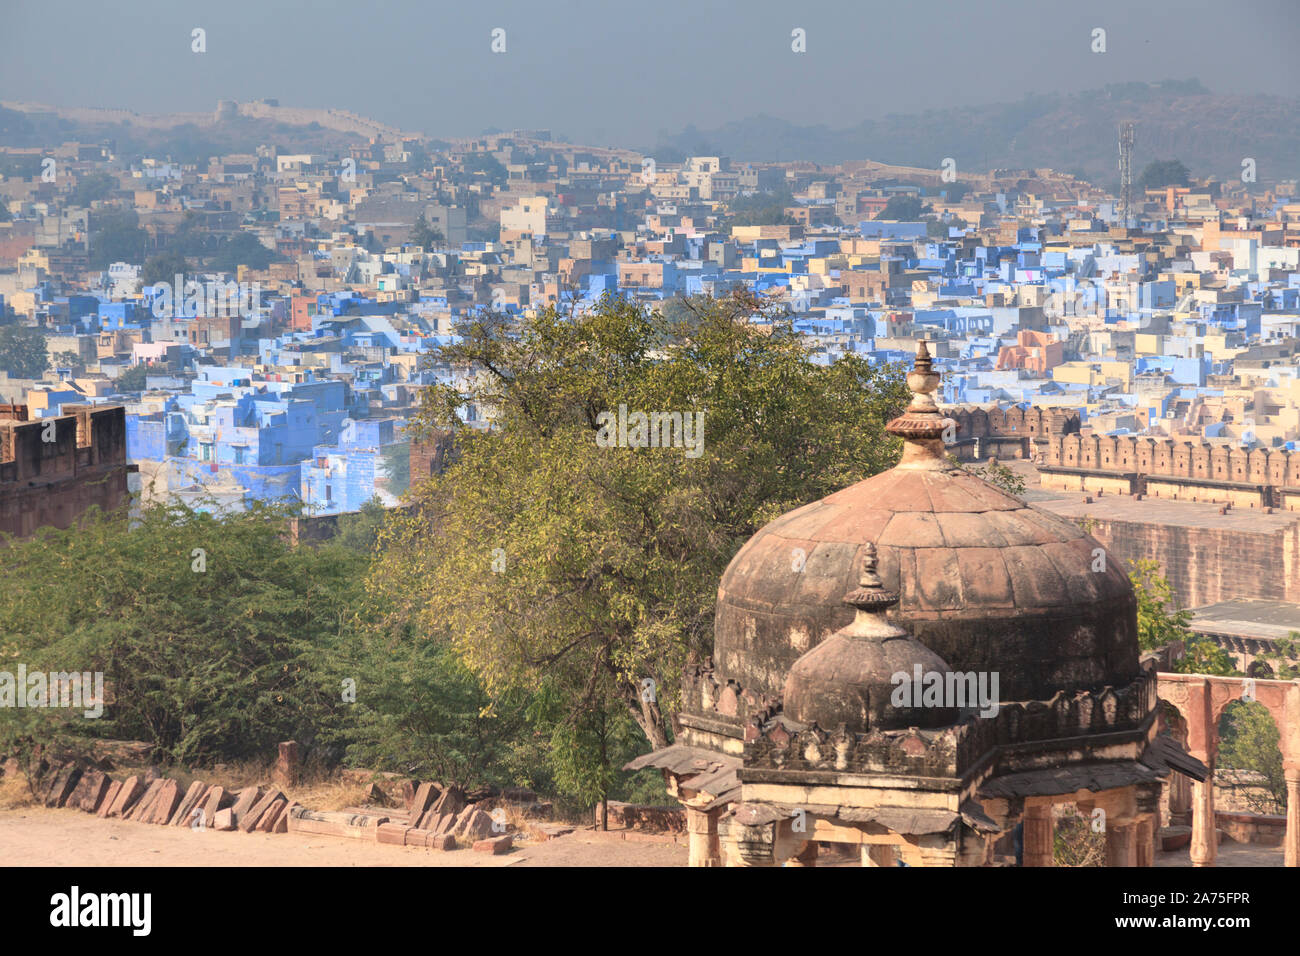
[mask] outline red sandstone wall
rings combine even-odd
[[[1139,436],[1082,436],[1075,434],[1048,434],[1043,449],[1045,465],[1113,472],[1133,472],[1150,475],[1269,486],[1275,488],[1300,488],[1300,457],[1282,449],[1254,449],[1248,452],[1238,447],[1176,439],[1161,439]]]
[[[1024,408],[1013,406],[1005,409],[1000,407],[959,406],[945,409],[944,414],[958,424],[957,436],[959,440],[997,436],[1032,437],[1060,436],[1080,431],[1080,419],[1078,413],[1064,409]]]
[[[1090,533],[1111,553],[1125,562],[1147,559],[1158,561],[1183,607],[1196,607],[1236,598],[1255,598],[1293,602],[1300,601],[1300,581],[1287,572],[1300,552],[1300,525],[1272,533],[1162,525],[1092,518],[1089,524]]]
[[[92,504],[107,512],[117,509],[128,501],[127,478],[125,411],[122,407],[65,406],[66,413],[54,419],[54,441],[45,441],[43,436],[50,420],[20,420],[0,421],[0,532],[20,537],[28,536],[43,526],[70,527]],[[26,408],[21,415],[14,414],[15,419],[25,418]]]

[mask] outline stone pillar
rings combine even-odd
[[[866,867],[894,867],[896,863],[894,846],[886,844],[863,844],[861,850],[861,866]]]
[[[1217,833],[1214,808],[1214,792],[1213,787],[1214,773],[1212,765],[1205,782],[1192,781],[1192,793],[1193,815],[1190,856],[1194,867],[1214,866],[1217,855]]]
[[[1154,866],[1155,850],[1155,840],[1158,829],[1155,815],[1149,815],[1139,820],[1136,826],[1135,835],[1136,844],[1135,853],[1135,865],[1139,867],[1149,867]]]
[[[1137,824],[1130,820],[1122,823],[1110,821],[1106,828],[1106,867],[1132,867],[1136,865],[1135,842],[1134,836]]]
[[[1026,807],[1024,812],[1023,849],[1023,867],[1050,867],[1054,865],[1054,823],[1051,804],[1034,804]]]
[[[688,834],[689,858],[688,866],[693,867],[721,867],[721,852],[716,815],[710,812],[686,807],[686,827]]]
[[[1284,865],[1288,867],[1300,867],[1300,768],[1286,770],[1285,775],[1287,794],[1286,830],[1284,838],[1285,852]]]
[[[784,866],[791,867],[814,867],[817,865],[818,853],[818,845],[815,841],[809,840],[799,852],[784,863]]]
[[[289,788],[295,786],[299,779],[299,755],[297,741],[287,741],[278,743],[278,759],[272,773],[273,783],[282,788]]]
[[[1169,787],[1169,804],[1170,826],[1190,826],[1192,821],[1190,779],[1181,773],[1175,772],[1170,774]]]

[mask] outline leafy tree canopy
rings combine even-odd
[[[149,235],[139,225],[138,215],[132,209],[106,209],[92,214],[89,261],[94,268],[104,268],[113,262],[143,263]]]
[[[185,257],[177,252],[169,251],[149,258],[144,264],[141,273],[141,286],[150,286],[161,282],[174,283],[176,275],[186,276],[190,267]]]
[[[875,218],[879,220],[902,221],[911,222],[919,220],[922,214],[928,210],[920,197],[909,195],[895,195],[890,197],[885,207]]]
[[[242,265],[258,270],[263,270],[277,258],[276,254],[261,243],[252,233],[242,231],[234,234],[222,243],[210,261],[211,267],[217,271],[233,273]]]
[[[1139,645],[1142,650],[1155,650],[1176,641],[1184,642],[1185,655],[1174,664],[1176,672],[1227,675],[1234,674],[1233,662],[1229,655],[1210,640],[1197,637],[1189,627],[1192,616],[1190,611],[1177,607],[1170,583],[1160,572],[1159,563],[1153,560],[1144,559],[1134,562],[1130,577],[1138,602],[1137,618]]]
[[[483,174],[493,183],[504,185],[508,179],[508,171],[493,154],[480,152],[467,154],[463,162],[463,168],[467,175]]]
[[[118,189],[118,180],[110,174],[99,172],[95,172],[80,177],[70,199],[70,206],[88,207],[92,202],[110,197],[111,193]]]
[[[1138,181],[1139,186],[1143,188],[1158,188],[1168,186],[1187,186],[1189,181],[1189,172],[1186,166],[1179,161],[1175,160],[1157,160],[1150,163],[1145,167]]]
[[[0,327],[0,370],[7,372],[11,377],[25,379],[35,379],[40,377],[48,366],[46,339],[44,333],[37,329],[13,325]]]
[[[427,251],[432,249],[445,240],[445,236],[438,230],[430,226],[423,212],[417,218],[410,232],[409,241]]]
[[[462,343],[443,349],[439,358],[478,372],[464,392],[438,386],[425,393],[419,427],[453,427],[459,452],[452,466],[413,492],[417,512],[390,527],[369,584],[393,617],[454,648],[494,694],[511,689],[560,694],[571,720],[556,740],[583,738],[598,730],[580,720],[621,708],[653,746],[665,743],[683,665],[708,647],[718,578],[739,546],[768,520],[890,465],[898,446],[882,427],[907,401],[899,369],[874,367],[851,355],[830,366],[815,365],[789,323],[751,297],[695,301],[690,322],[674,321],[610,297],[589,314],[568,316],[549,309],[517,326],[502,316],[481,316],[464,326]],[[602,447],[597,441],[605,413],[620,409],[703,414],[703,441],[696,458],[679,448]],[[496,413],[490,430],[465,427],[457,413],[468,401]],[[750,322],[755,315],[771,319],[770,327]],[[646,679],[658,690],[646,699]]]
[[[119,374],[116,380],[116,387],[119,392],[137,392],[145,390],[148,368],[145,364],[136,364],[128,367]]]
[[[366,558],[338,548],[294,548],[287,542],[283,510],[259,504],[245,512],[220,518],[181,507],[149,507],[129,527],[125,516],[88,512],[80,529],[46,529],[27,539],[6,542],[6,586],[0,590],[0,659],[25,661],[31,670],[104,672],[110,704],[101,720],[85,720],[81,713],[50,709],[45,715],[85,735],[149,741],[157,757],[184,765],[214,758],[237,759],[267,755],[279,740],[315,741],[344,705],[330,668],[350,629],[348,609],[362,580]],[[14,711],[0,710],[0,737],[15,737]]]

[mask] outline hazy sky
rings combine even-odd
[[[1026,91],[1071,92],[1123,81],[1197,77],[1215,92],[1300,94],[1300,4],[1293,0],[987,0],[983,2],[840,0],[507,0],[365,0],[3,0],[0,4],[0,99],[154,112],[212,110],[219,99],[277,98],[285,106],[340,107],[433,136],[467,136],[488,128],[545,127],[588,143],[644,147],[692,122],[702,129],[760,113],[800,122],[844,127],[889,113],[1021,99]],[[506,53],[493,54],[490,33],[497,26],[506,30]],[[207,52],[191,53],[191,30],[206,29]],[[806,30],[807,53],[791,52],[791,30]],[[1095,26],[1107,29],[1105,54],[1090,51]]]

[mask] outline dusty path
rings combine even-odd
[[[1272,847],[1251,844],[1247,845],[1232,843],[1225,840],[1218,845],[1216,867],[1284,867],[1284,849],[1281,845]],[[1191,867],[1190,848],[1186,846],[1180,850],[1166,853],[1159,852],[1155,855],[1154,866]]]
[[[685,866],[688,850],[680,845],[625,841],[585,835],[580,831],[543,843],[522,846],[503,856],[491,856],[466,849],[444,852],[411,847],[382,846],[361,840],[314,835],[197,831],[99,818],[74,809],[27,808],[0,811],[0,863],[6,866],[49,865],[102,866],[487,866]]]

